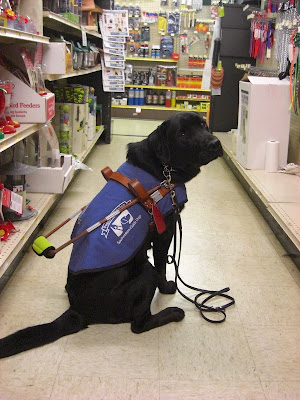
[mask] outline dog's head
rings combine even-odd
[[[140,148],[138,143],[129,145],[128,160],[156,175],[161,175],[164,164],[173,169],[172,176],[172,181],[180,183],[187,182],[197,175],[200,171],[200,167],[223,155],[223,150],[220,142],[216,137],[209,133],[208,128],[205,122],[197,112],[179,112],[165,121],[142,142]],[[136,163],[136,150],[143,152]],[[154,173],[154,168],[159,167],[159,172]],[[152,156],[148,158],[149,151]],[[150,165],[152,161],[156,165]]]

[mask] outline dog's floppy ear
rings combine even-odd
[[[170,159],[170,153],[168,139],[167,131],[170,124],[170,120],[166,120],[154,131],[149,135],[148,139],[150,146],[162,163],[168,163]]]

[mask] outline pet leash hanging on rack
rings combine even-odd
[[[167,186],[170,190],[171,199],[174,212],[174,222],[173,255],[168,255],[167,264],[174,264],[175,270],[175,282],[177,290],[179,294],[198,308],[202,317],[207,321],[213,323],[223,323],[226,319],[226,314],[225,309],[236,303],[233,297],[226,294],[231,288],[227,287],[218,291],[202,289],[194,287],[184,282],[179,273],[179,268],[182,243],[182,224],[178,205],[176,199],[176,192],[172,189],[171,178],[172,167],[170,170],[165,164],[164,169],[164,175],[166,179]],[[184,294],[178,287],[178,280],[186,287],[200,293],[198,293],[193,300]],[[216,307],[206,304],[210,300],[217,297],[222,297],[230,301],[226,303]],[[206,316],[205,313],[214,313],[221,314],[221,319],[211,319]],[[179,247],[177,260],[176,261],[177,247],[177,230],[179,233]],[[204,300],[200,301],[200,297],[206,295]]]

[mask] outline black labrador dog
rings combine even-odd
[[[131,323],[131,330],[135,333],[141,333],[169,323],[181,321],[184,317],[184,311],[176,307],[167,308],[152,316],[150,306],[157,287],[161,293],[168,294],[175,293],[176,287],[174,281],[166,281],[166,267],[167,255],[174,233],[173,213],[169,212],[164,218],[166,229],[162,234],[158,234],[156,230],[147,232],[146,239],[133,257],[122,266],[101,271],[75,274],[69,271],[66,288],[68,293],[70,308],[57,319],[50,323],[26,328],[10,335],[0,340],[0,358],[8,357],[26,350],[50,343],[66,335],[72,334],[86,328],[89,324],[104,323]],[[183,184],[196,176],[200,171],[200,167],[223,155],[223,151],[219,140],[209,133],[205,122],[196,112],[180,112],[165,121],[145,139],[139,142],[128,144],[127,163],[145,171],[160,182],[165,180],[164,169],[170,171],[172,182]],[[149,247],[153,247],[154,266],[148,261],[147,252]]]

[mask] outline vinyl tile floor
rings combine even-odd
[[[186,312],[185,319],[139,335],[132,334],[129,324],[111,325],[97,325],[73,335],[64,337],[53,343],[0,361],[0,400],[177,400],[300,400],[300,273],[289,258],[247,195],[221,158],[202,168],[202,173],[186,185],[189,200],[182,214],[183,226],[183,246],[180,270],[183,279],[191,285],[213,290],[229,287],[237,303],[228,309],[226,322],[219,324],[212,324],[205,321],[194,306],[179,295],[162,295],[157,292],[152,302],[152,312],[155,313],[168,306],[181,306]],[[25,255],[0,297],[0,337],[27,326],[52,321],[68,308],[67,294],[64,289],[67,273],[67,266],[71,248],[67,248],[51,260],[38,258],[30,249]],[[132,137],[132,123],[116,121],[111,145],[97,144],[86,162],[94,171],[82,171],[73,181],[46,224],[42,233],[48,232],[76,210],[91,200],[104,184],[100,170],[108,164],[114,170],[125,160],[127,142],[141,140],[140,136]],[[68,240],[74,223],[69,223],[53,236],[54,245]],[[157,121],[151,124],[135,122],[135,132],[146,135],[157,126]],[[168,276],[174,276],[173,267],[169,265]],[[193,290],[183,289],[187,295],[193,295]]]

